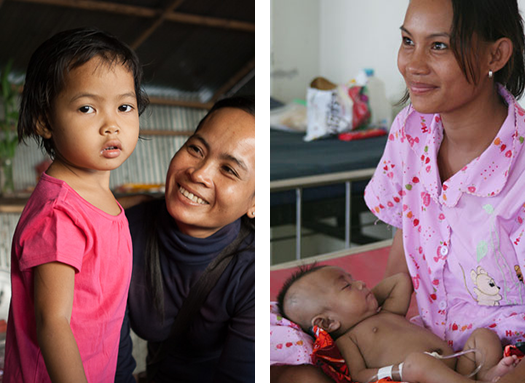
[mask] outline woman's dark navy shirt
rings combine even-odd
[[[183,301],[208,264],[230,243],[237,237],[241,223],[239,219],[207,238],[195,238],[182,234],[167,211],[164,199],[139,205],[126,212],[129,221],[133,244],[134,263],[128,301],[128,317],[125,318],[122,331],[116,382],[133,382],[131,376],[135,363],[131,355],[132,348],[128,324],[142,338],[148,341],[149,354],[157,349],[158,343],[167,339],[173,322]],[[155,378],[155,382],[254,382],[255,365],[255,267],[254,232],[238,247],[245,250],[235,256],[206,300],[191,326],[186,342],[181,342],[170,349]],[[146,282],[144,253],[148,239],[148,226],[156,218],[159,237],[159,247],[164,293],[165,321],[156,312]]]

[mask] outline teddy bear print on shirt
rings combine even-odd
[[[482,305],[493,306],[498,306],[500,301],[503,297],[499,294],[500,288],[496,284],[493,278],[479,265],[476,270],[471,270],[471,278],[476,287],[474,288],[474,292],[477,296],[477,300],[478,304]]]

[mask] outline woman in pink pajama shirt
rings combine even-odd
[[[525,111],[515,102],[523,93],[525,82],[523,27],[516,0],[411,0],[401,30],[402,41],[398,56],[398,67],[406,82],[410,104],[395,119],[384,154],[372,180],[365,191],[366,204],[378,218],[397,228],[388,263],[386,275],[407,271],[411,275],[423,325],[450,343],[454,349],[460,349],[473,330],[480,327],[490,328],[498,334],[503,345],[525,340],[525,287],[521,270],[525,268],[525,180],[522,174],[525,170]],[[273,368],[273,381],[306,375],[306,381],[322,381],[305,367]],[[498,383],[525,382],[525,363],[520,363],[515,370],[500,379]]]

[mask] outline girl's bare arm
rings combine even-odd
[[[44,264],[36,267],[34,275],[34,291],[37,337],[49,375],[54,383],[67,382],[87,382],[77,343],[73,335],[70,324],[74,292],[75,270],[70,266],[56,262]]]

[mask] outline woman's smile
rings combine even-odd
[[[195,203],[202,205],[207,205],[210,203],[198,196],[187,190],[183,187],[179,185],[179,191],[181,195],[182,195],[189,200]]]
[[[226,225],[254,210],[255,176],[255,119],[250,113],[230,107],[215,111],[208,116],[196,133],[192,135],[171,161],[166,180],[166,198],[168,210],[182,232],[191,236],[204,238],[211,235]]]
[[[427,94],[435,90],[439,88],[437,86],[426,83],[418,82],[407,81],[407,84],[411,95],[422,95]]]

